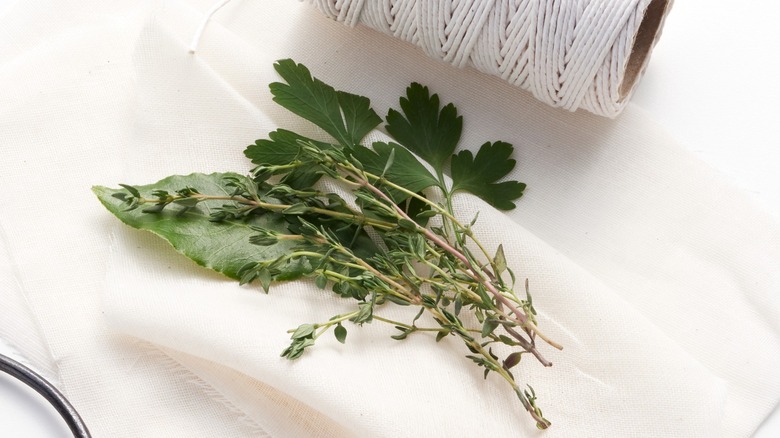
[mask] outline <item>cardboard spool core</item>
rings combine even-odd
[[[630,93],[643,71],[647,63],[652,48],[659,35],[662,23],[670,6],[671,0],[652,0],[649,4],[635,37],[633,46],[626,67],[624,74],[623,81],[620,86],[620,100],[625,99]]]

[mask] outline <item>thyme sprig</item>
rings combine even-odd
[[[558,349],[562,347],[540,331],[527,278],[522,298],[515,293],[517,276],[509,267],[501,245],[491,254],[475,234],[476,218],[465,224],[453,208],[453,194],[467,190],[500,209],[512,209],[526,186],[516,181],[499,181],[513,169],[512,146],[504,142],[484,143],[475,155],[466,150],[456,153],[463,122],[452,104],[440,106],[438,96],[419,84],[412,84],[401,99],[401,111],[389,110],[386,129],[399,143],[374,142],[369,148],[360,141],[381,122],[367,98],[336,90],[313,77],[304,66],[285,59],[274,66],[286,83],[270,84],[275,102],[322,128],[333,140],[314,140],[281,128],[246,148],[245,155],[256,165],[249,175],[225,174],[174,176],[148,186],[122,185],[120,189],[94,188],[104,205],[127,224],[156,232],[193,260],[247,284],[258,281],[267,293],[274,282],[308,276],[320,288],[357,302],[354,310],[320,322],[309,322],[289,330],[291,343],[280,355],[296,360],[321,337],[331,331],[339,342],[345,343],[349,326],[377,322],[389,324],[399,332],[392,339],[403,340],[415,333],[433,333],[437,342],[450,335],[461,340],[470,354],[465,356],[483,369],[485,379],[492,372],[506,380],[539,428],[548,428],[532,387],[517,380],[511,370],[529,353],[545,366],[553,365],[540,351],[537,339]],[[419,306],[416,316],[408,324],[381,316],[384,305]],[[316,188],[323,177],[342,187],[349,197]],[[219,254],[212,254],[204,240],[219,244]],[[418,326],[426,312],[435,327]],[[436,169],[431,173],[418,156]],[[450,179],[444,175],[449,164]]]

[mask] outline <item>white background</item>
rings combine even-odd
[[[722,174],[723,178],[750,194],[761,207],[771,212],[780,221],[780,110],[776,107],[780,101],[780,6],[774,2],[747,0],[739,2],[688,0],[677,1],[667,21],[662,39],[654,53],[649,67],[632,100],[633,104],[642,108],[658,121],[686,147]],[[4,436],[43,437],[69,436],[67,429],[54,411],[34,392],[0,373],[0,430]],[[777,409],[755,435],[759,438],[780,437],[780,413]],[[1,16],[15,0],[0,0]],[[0,353],[8,354],[8,348],[0,339]]]

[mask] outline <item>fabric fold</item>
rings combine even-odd
[[[103,317],[101,301],[112,224],[88,188],[94,184],[120,178],[129,131],[128,116],[133,106],[134,82],[130,56],[148,10],[143,4],[110,5],[103,2],[80,2],[67,7],[44,0],[18,3],[3,19],[3,48],[0,52],[0,149],[3,157],[0,175],[0,227],[3,231],[0,276],[4,311],[13,313],[0,321],[0,332],[40,371],[53,380],[81,414],[93,436],[191,436],[206,435],[253,436],[228,409],[191,384],[185,374],[173,371],[137,342],[109,330]]]

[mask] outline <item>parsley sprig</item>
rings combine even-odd
[[[452,196],[459,191],[472,193],[499,209],[512,209],[526,187],[518,181],[502,181],[515,167],[510,143],[485,142],[474,156],[468,149],[456,153],[464,121],[452,104],[441,106],[438,95],[413,82],[400,100],[400,110],[389,110],[385,128],[396,142],[362,143],[365,136],[382,122],[367,98],[337,90],[312,76],[306,66],[285,59],[273,65],[284,81],[269,85],[276,103],[320,127],[331,139],[312,139],[281,128],[246,148],[245,154],[255,166],[250,175],[226,173],[173,176],[146,186],[121,185],[121,189],[93,188],[102,203],[125,224],[157,233],[193,261],[245,283],[258,282],[267,293],[273,282],[308,277],[318,286],[357,303],[353,311],[318,322],[305,323],[289,331],[291,343],[280,355],[295,360],[329,331],[342,343],[346,342],[349,326],[376,322],[391,324],[398,332],[393,339],[402,340],[415,333],[434,333],[436,342],[450,335],[461,339],[469,353],[466,357],[484,369],[485,379],[492,371],[507,382],[540,429],[550,426],[537,404],[534,389],[519,382],[511,371],[527,353],[546,366],[551,365],[538,348],[537,339],[561,348],[539,330],[527,279],[522,298],[515,293],[517,276],[508,266],[502,245],[492,254],[479,242],[474,230],[476,218],[465,224],[453,209]],[[420,308],[410,322],[395,321],[382,315],[383,307],[393,304]],[[350,197],[323,191],[317,183],[324,178],[343,186]],[[426,312],[435,324],[432,328],[418,325]]]

